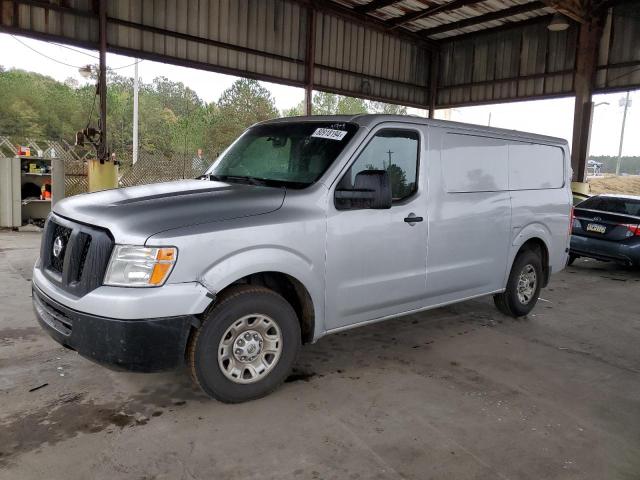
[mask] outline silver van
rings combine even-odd
[[[360,115],[279,119],[254,125],[235,141],[200,178],[78,195],[57,203],[44,228],[40,258],[33,273],[33,302],[40,325],[58,342],[95,361],[111,367],[145,372],[165,370],[186,362],[194,379],[208,395],[228,403],[263,397],[287,378],[302,344],[315,341],[328,334],[402,315],[491,294],[499,311],[515,317],[529,314],[551,274],[562,270],[567,263],[571,206],[569,150],[565,140],[524,133],[406,116]]]

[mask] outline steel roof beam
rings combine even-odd
[[[543,0],[547,5],[562,14],[580,23],[585,23],[588,15],[588,12],[591,2],[590,0],[586,0],[582,1],[578,0]]]
[[[367,13],[375,11],[380,9],[400,2],[402,0],[374,0],[369,3],[355,6],[353,10],[359,13]]]
[[[524,27],[537,24],[548,23],[552,18],[554,14],[546,14],[548,15],[543,15],[518,22],[510,22],[505,24],[490,28],[483,29],[476,31],[459,35],[444,38],[437,41],[438,45],[442,45],[451,42],[456,42],[462,40],[471,40],[477,37]]]
[[[492,21],[499,20],[521,14],[545,8],[547,6],[543,1],[535,0],[533,2],[519,5],[466,19],[455,22],[448,23],[435,27],[416,31],[416,33],[422,34],[428,37],[434,35],[454,30],[458,30],[464,28]]]
[[[430,17],[440,13],[447,12],[486,1],[487,0],[453,0],[453,1],[429,8],[409,13],[397,18],[392,19],[385,22],[389,28],[397,28],[408,23],[421,19]]]
[[[439,48],[437,44],[421,35],[417,35],[411,31],[405,30],[398,31],[391,27],[386,22],[369,15],[360,13],[351,8],[344,7],[332,1],[302,0],[291,0],[297,3],[314,9],[319,12],[329,13],[337,16],[372,28],[379,31],[402,37],[408,40],[416,41],[430,50],[436,50]]]

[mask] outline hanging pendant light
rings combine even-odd
[[[547,27],[548,30],[556,32],[565,30],[569,28],[569,23],[566,17],[559,13],[555,13]]]

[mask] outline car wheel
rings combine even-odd
[[[567,266],[571,266],[578,257],[577,256],[573,254],[569,254],[568,260],[567,262]]]
[[[534,307],[537,302],[541,287],[542,275],[542,263],[538,252],[527,250],[522,252],[516,257],[511,270],[505,291],[494,296],[494,302],[497,308],[506,315],[514,317],[519,317],[527,315]]]
[[[259,398],[268,394],[282,384],[291,371],[301,345],[300,325],[295,312],[289,303],[277,293],[264,287],[242,285],[231,288],[221,296],[214,307],[207,315],[202,324],[190,341],[188,353],[188,360],[192,377],[202,390],[210,396],[225,403],[237,403]]]

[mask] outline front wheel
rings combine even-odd
[[[494,302],[497,308],[506,315],[514,317],[519,317],[527,315],[534,307],[537,302],[541,287],[542,275],[542,263],[538,252],[527,250],[519,253],[513,264],[509,277],[505,291],[494,296]]]
[[[266,395],[278,387],[290,373],[300,348],[301,340],[300,326],[296,315],[290,304],[276,292],[263,287],[245,285],[232,288],[223,294],[190,341],[188,358],[192,377],[205,393],[214,398],[227,403],[237,403],[258,398]]]

